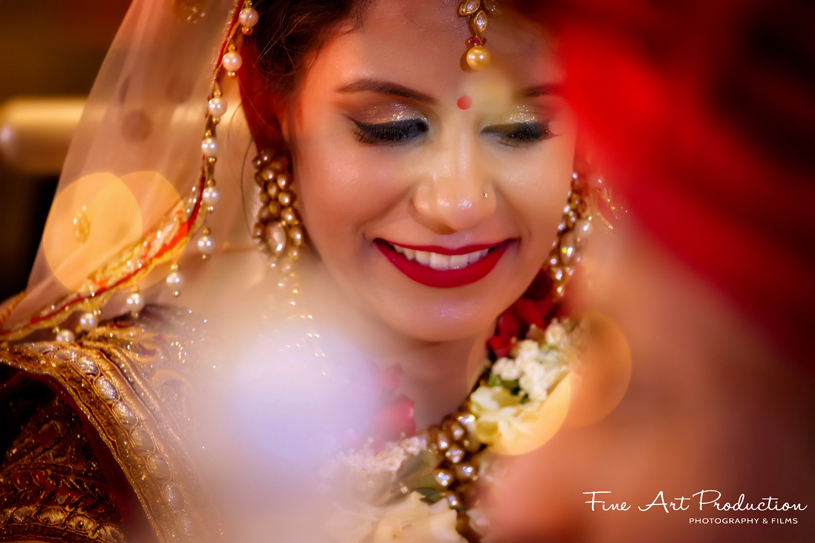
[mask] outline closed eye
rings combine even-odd
[[[391,145],[403,143],[423,135],[429,131],[429,126],[426,120],[422,119],[411,119],[377,124],[365,123],[352,119],[356,127],[356,134],[357,138],[361,143],[371,145]]]
[[[523,146],[532,144],[549,138],[553,135],[549,130],[548,126],[537,122],[524,122],[520,123],[514,123],[488,126],[482,129],[482,134],[494,136],[498,139],[500,143],[510,146]]]

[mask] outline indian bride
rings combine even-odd
[[[476,541],[489,536],[489,488],[498,481],[503,459],[542,447],[569,417],[581,425],[604,417],[622,397],[629,373],[627,347],[613,323],[594,313],[575,314],[569,290],[588,240],[615,212],[561,91],[563,76],[554,45],[542,27],[494,0],[435,1],[135,0],[97,78],[69,152],[27,291],[3,305],[0,359],[3,464],[0,473],[0,541],[195,541]],[[592,369],[599,365],[606,386],[598,388]]]

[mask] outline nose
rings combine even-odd
[[[483,154],[478,147],[477,137],[470,137],[465,133],[459,132],[457,136],[447,141],[440,141],[425,157],[422,179],[416,188],[412,198],[414,218],[424,226],[437,234],[446,235],[473,228],[496,212],[496,195],[491,183],[489,169]]]

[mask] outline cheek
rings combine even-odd
[[[505,161],[501,166],[503,173],[497,186],[508,206],[508,210],[520,231],[525,236],[521,239],[536,257],[544,258],[556,236],[557,226],[561,220],[563,209],[566,204],[572,176],[575,145],[574,135],[570,133],[552,139],[542,144],[541,149],[528,152]]]
[[[359,147],[348,128],[341,127],[328,131],[318,126],[312,131],[306,121],[296,144],[295,173],[301,212],[310,236],[322,257],[332,261],[348,260],[371,240],[365,238],[366,226],[379,220],[398,204],[405,191],[400,181],[395,162],[382,153]]]

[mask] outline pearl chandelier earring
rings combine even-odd
[[[556,299],[562,298],[565,293],[565,287],[574,274],[575,268],[582,259],[581,250],[593,230],[592,218],[588,191],[586,183],[582,176],[574,171],[571,182],[571,189],[568,194],[567,204],[564,208],[561,222],[558,226],[557,238],[553,245],[546,262],[546,269],[553,284],[552,296]]]
[[[305,232],[301,224],[297,213],[293,207],[295,196],[292,185],[292,175],[290,167],[290,160],[286,154],[280,153],[275,155],[272,151],[264,150],[254,159],[253,164],[256,169],[255,181],[259,187],[258,198],[261,206],[258,212],[252,233],[261,251],[269,255],[272,262],[284,256],[293,261],[299,259],[305,240]]]

